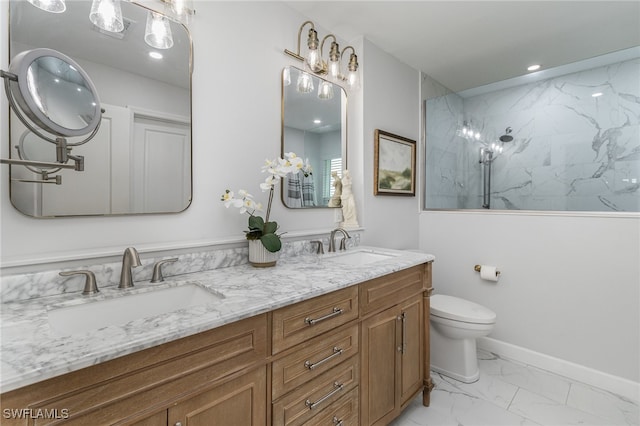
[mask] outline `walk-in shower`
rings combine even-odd
[[[640,46],[591,60],[547,72],[454,93],[448,92],[430,77],[425,76],[425,164],[424,207],[428,210],[487,209],[490,194],[490,208],[504,210],[618,212],[640,212],[640,126],[638,118]],[[504,149],[503,153],[494,148],[493,144]]]

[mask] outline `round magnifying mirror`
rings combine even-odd
[[[22,52],[14,57],[8,70],[17,76],[17,81],[9,79],[9,88],[14,99],[24,113],[40,128],[55,135],[63,137],[83,136],[92,133],[101,121],[101,109],[96,89],[89,77],[75,61],[60,52],[50,49],[40,48]]]

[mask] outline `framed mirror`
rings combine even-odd
[[[54,49],[71,58],[85,70],[93,82],[104,111],[99,130],[92,141],[72,148],[72,154],[84,156],[84,171],[60,170],[43,170],[61,175],[62,184],[25,182],[41,179],[43,171],[10,166],[10,197],[13,205],[24,214],[35,217],[48,217],[90,215],[114,215],[148,213],[171,213],[183,211],[190,205],[192,193],[191,148],[191,94],[192,46],[189,33],[183,25],[170,21],[173,46],[167,49],[154,48],[145,43],[145,27],[149,10],[133,2],[121,2],[124,30],[118,33],[105,31],[92,24],[89,19],[92,1],[86,0],[68,2],[64,13],[50,13],[37,8],[25,1],[9,2],[9,62],[23,51],[39,48]],[[26,158],[36,161],[50,161],[55,155],[55,146],[39,138],[31,132],[10,111],[10,158]],[[81,139],[69,137],[69,146]]]
[[[281,191],[282,200],[285,206],[291,208],[327,208],[333,194],[335,180],[332,174],[340,176],[347,167],[347,98],[345,90],[340,86],[294,67],[286,67],[282,73],[282,155],[286,152],[295,152],[298,156],[309,160],[313,171],[308,177],[300,173],[295,177],[284,179]]]

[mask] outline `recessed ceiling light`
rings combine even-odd
[[[526,69],[529,71],[535,71],[539,69],[540,69],[541,65],[537,64],[535,64],[530,66]]]
[[[163,57],[164,56],[160,53],[155,51],[151,51],[150,53],[149,51],[149,56],[154,59],[162,59]]]
[[[312,122],[314,122],[314,124],[320,124],[322,121],[320,119],[316,119]]]

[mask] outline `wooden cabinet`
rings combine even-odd
[[[424,265],[393,274],[388,280],[377,279],[362,284],[360,290],[362,303],[361,312],[364,318],[361,323],[361,425],[386,425],[399,414],[412,398],[430,382],[426,353],[428,349],[428,335],[424,329],[429,327],[425,322],[425,305],[428,306],[428,290],[430,286],[430,270]],[[428,395],[424,400],[428,405]],[[431,391],[427,385],[426,393]]]
[[[158,426],[168,424],[166,410],[172,406],[202,395],[211,395],[212,389],[246,373],[266,375],[267,323],[266,315],[260,315],[205,332],[161,345],[2,394],[1,398],[2,408],[26,409],[35,412],[64,412],[69,415],[64,420],[64,425],[78,425],[137,424],[141,426]],[[2,418],[2,425],[44,425],[60,423],[60,419],[45,418],[29,419],[10,419]],[[267,418],[263,409],[263,420]]]
[[[252,426],[263,426],[266,422],[266,404],[267,400],[266,385],[266,368],[262,367],[212,389],[201,393],[183,402],[168,410],[168,425],[197,426],[229,426],[233,425]]]
[[[277,310],[272,313],[273,333],[272,337],[274,358],[272,362],[272,425],[277,426],[293,426],[313,424],[335,424],[341,421],[358,425],[358,388],[360,381],[358,307],[358,286],[353,286]]]
[[[359,314],[358,309],[358,286],[352,286],[292,305],[277,310],[272,313],[273,331],[272,353],[276,354],[295,345],[315,337],[357,318]]]

